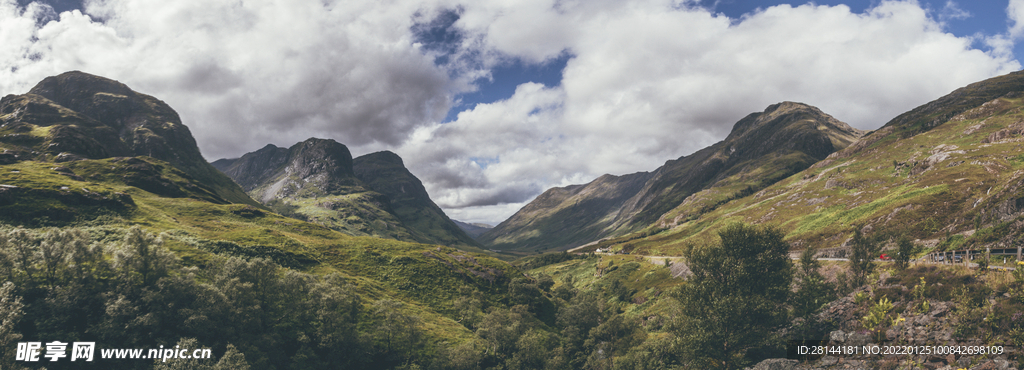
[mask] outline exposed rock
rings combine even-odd
[[[755,370],[791,370],[795,369],[798,362],[797,360],[785,359],[768,359],[759,363],[754,366],[746,369]]]

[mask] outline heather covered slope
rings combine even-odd
[[[406,241],[456,246],[478,252],[477,243],[454,224],[430,199],[422,183],[406,169],[400,157],[390,152],[373,153],[353,159],[347,147],[333,140],[312,138],[286,149],[270,145],[235,159],[222,159],[212,163],[237,182],[253,197],[278,212],[288,216],[300,218],[352,235],[374,236]]]
[[[656,233],[661,226],[659,220],[692,218],[711,211],[726,201],[748,195],[804,169],[834,152],[846,147],[859,138],[863,133],[813,107],[800,103],[784,102],[769,107],[763,112],[751,114],[739,121],[726,139],[691,155],[668,161],[654,172],[615,176],[605,175],[588,184],[552,189],[542,195],[478,240],[492,248],[537,251],[571,248],[597,240],[643,230],[647,233]]]
[[[736,221],[777,225],[787,232],[787,239],[796,247],[842,247],[857,228],[869,235],[903,234],[940,244],[940,248],[978,248],[985,245],[1012,244],[1021,231],[1021,217],[1024,210],[1024,120],[1023,107],[1024,73],[1017,72],[970,85],[899,116],[854,144],[807,169],[756,193],[725,203],[713,211],[696,218],[662,218],[660,225],[672,230],[655,236],[625,238],[606,241],[603,245],[654,254],[677,253],[686,243],[707,237],[724,225]]]

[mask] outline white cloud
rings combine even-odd
[[[940,12],[939,16],[940,20],[957,20],[969,18],[972,16],[971,13],[960,8],[958,4],[952,0],[947,0],[947,1],[943,8]]]
[[[473,186],[457,187],[433,186],[430,191],[448,209],[492,204],[496,201],[521,202],[551,186],[585,182],[603,173],[621,174],[650,169],[722,139],[738,119],[778,101],[791,100],[813,105],[863,130],[877,128],[894,116],[972,82],[1021,68],[1009,53],[971,49],[972,38],[959,38],[945,32],[941,23],[915,2],[884,1],[864,14],[853,14],[847,6],[782,5],[763,9],[736,20],[696,7],[674,7],[668,2],[648,1],[614,2],[536,0],[525,2],[490,2],[485,6],[467,6],[459,25],[477,37],[472,44],[498,54],[537,62],[552,58],[567,50],[571,53],[561,86],[555,89],[520,88],[512,99],[478,107],[427,136],[431,142],[459,140],[457,151],[446,145],[427,147],[410,143],[402,153],[425,153],[437,147],[439,157],[427,156],[416,167],[436,163],[462,163],[459,171],[450,166],[444,175],[477,179]],[[485,169],[472,167],[469,157],[501,157]],[[523,102],[534,102],[541,93],[547,103],[524,107]],[[534,115],[522,114],[532,108]]]
[[[1007,15],[1010,21],[1008,33],[1011,38],[1020,39],[1024,34],[1024,0],[1010,0],[1007,9]]]
[[[0,93],[22,93],[44,77],[70,70],[80,70],[116,79],[139,91],[162,98],[178,111],[196,137],[204,154],[211,159],[242,154],[271,142],[284,147],[312,136],[331,137],[351,144],[400,144],[417,127],[444,118],[453,90],[446,73],[412,43],[412,16],[423,4],[409,1],[380,6],[374,1],[230,1],[94,0],[86,2],[86,14],[77,11],[61,13],[60,20],[37,26],[38,6],[21,13],[10,0],[0,4],[3,46],[34,56],[32,60],[19,55],[1,62]],[[18,67],[16,73],[6,66]]]
[[[1014,23],[1006,36],[984,38],[990,50],[972,49],[972,37],[955,37],[915,1],[883,1],[863,14],[853,14],[847,6],[783,5],[762,9],[735,20],[710,12],[694,1],[648,0],[500,0],[481,2],[450,0],[393,0],[383,5],[376,1],[90,0],[85,12],[62,13],[59,20],[47,22],[47,7],[18,8],[12,0],[0,0],[0,94],[22,93],[43,77],[74,69],[111,77],[168,102],[180,113],[209,159],[239,155],[271,143],[284,147],[312,136],[333,138],[352,147],[355,154],[381,149],[394,149],[454,218],[496,223],[543,190],[555,186],[586,182],[603,173],[621,174],[651,169],[723,138],[739,118],[783,100],[806,102],[859,128],[874,129],[896,115],[966,84],[1021,68],[1012,57],[1012,39],[1024,35],[1024,0],[1012,0],[1007,14]],[[493,66],[513,59],[538,63],[569,53],[561,86],[521,85],[512,97],[460,113],[456,122],[440,124],[452,99]],[[439,50],[425,51],[411,30],[416,23],[428,22],[447,8],[458,10],[461,43],[442,67],[433,64]],[[947,2],[948,17],[958,17],[955,3]]]

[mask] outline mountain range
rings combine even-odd
[[[888,240],[905,235],[941,250],[1017,244],[1021,230],[1024,207],[1024,113],[1024,72],[1016,72],[969,85],[894,118],[880,128],[808,167],[743,196],[730,198],[704,213],[688,199],[673,211],[662,214],[649,226],[663,228],[656,234],[625,234],[590,245],[584,250],[602,248],[649,254],[678,254],[687,244],[712,237],[716,231],[733,222],[775,225],[787,234],[787,240],[796,248],[843,249],[856,231]]]
[[[421,182],[407,169],[399,156],[389,151],[377,152],[353,158],[346,146],[333,140],[312,138],[287,148],[269,145],[238,158],[217,160],[212,164],[233,179],[254,198],[280,213],[301,218],[352,235],[365,235],[432,244],[457,246],[478,252],[477,243],[448,218],[430,198]]]
[[[659,232],[668,224],[694,218],[714,210],[723,203],[749,195],[809,167],[834,152],[847,147],[861,137],[863,133],[809,105],[789,101],[769,106],[764,112],[753,113],[738,121],[726,139],[692,154],[667,162],[653,172],[642,172],[620,176],[604,175],[587,184],[556,188],[546,191],[507,220],[481,236],[479,240],[490,248],[526,252],[541,252],[551,250],[564,250],[602,239],[638,232]]]

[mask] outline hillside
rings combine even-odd
[[[647,233],[658,232],[663,223],[661,219],[678,220],[689,219],[714,210],[727,201],[751,194],[808,167],[856,141],[863,133],[813,107],[801,103],[785,102],[770,106],[763,112],[751,114],[739,121],[725,140],[686,156],[667,162],[653,172],[643,172],[622,176],[605,175],[588,184],[550,189],[511,217],[478,239],[490,248],[535,252],[556,249],[567,249],[605,238],[648,229]]]
[[[655,254],[675,254],[689,241],[703,239],[729,222],[775,224],[782,228],[795,248],[827,248],[843,246],[857,228],[869,235],[907,235],[944,248],[978,248],[988,245],[1012,245],[1021,231],[1020,218],[1024,209],[1024,149],[1021,137],[1024,132],[1024,100],[1024,73],[1016,72],[970,85],[897,117],[852,145],[803,171],[748,196],[733,200],[697,218],[663,217],[658,224],[671,230],[655,236],[639,236],[606,241],[603,246]]]
[[[220,159],[212,164],[233,179],[254,198],[282,214],[307,220],[351,235],[379,237],[432,244],[456,246],[477,252],[476,242],[455,225],[429,197],[421,182],[405,168],[400,157],[390,152],[376,152],[353,159],[347,147],[333,140],[312,138],[287,148],[279,148],[271,144],[235,159]]]

